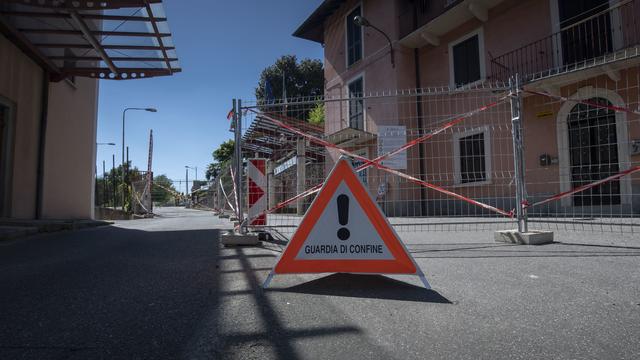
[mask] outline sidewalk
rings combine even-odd
[[[70,230],[75,230],[101,226],[112,224],[113,222],[96,220],[33,220],[11,219],[0,219],[0,241],[6,240],[10,240],[40,233],[46,233]]]

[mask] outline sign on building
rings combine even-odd
[[[400,126],[378,125],[378,156],[382,155],[397,149],[407,143],[406,126]],[[407,154],[406,150],[382,160],[382,165],[383,165],[392,169],[399,170],[407,169]]]

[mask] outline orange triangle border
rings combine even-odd
[[[327,273],[335,272],[379,274],[398,274],[423,275],[419,268],[396,233],[371,197],[345,157],[341,157],[333,168],[326,181],[304,216],[298,228],[276,263],[270,275],[277,274]],[[369,260],[349,259],[299,259],[295,258],[312,230],[323,213],[331,198],[343,180],[395,259],[373,259]]]

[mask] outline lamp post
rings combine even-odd
[[[395,65],[394,50],[392,42],[389,36],[383,31],[377,27],[371,24],[365,17],[359,15],[354,17],[354,23],[359,26],[364,27],[370,27],[372,28],[381,34],[387,39],[390,49],[391,62],[392,68],[395,68]]]
[[[185,168],[193,170],[195,170],[195,181],[199,180],[198,179],[198,168],[197,166],[193,167],[189,166],[185,166]]]
[[[186,180],[187,184],[186,186],[187,190],[187,194],[191,193],[190,192],[188,186],[188,169],[195,170],[195,181],[199,180],[198,179],[197,174],[197,166],[195,167],[193,167],[185,165],[186,173]]]
[[[154,114],[158,110],[154,108],[126,108],[123,110],[122,123],[122,210],[124,210],[125,198],[125,140],[125,128],[126,112],[130,110],[142,111],[153,112]]]

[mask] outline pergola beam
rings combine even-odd
[[[96,10],[113,9],[139,7],[143,7],[147,3],[161,3],[163,0],[77,0],[71,1],[49,0],[32,0],[27,5],[32,6],[46,8],[76,10]],[[26,0],[4,0],[2,1],[24,4]]]
[[[175,50],[174,46],[163,47],[157,46],[131,45],[101,45],[106,50],[145,50],[158,51],[163,49],[168,50]],[[49,44],[45,43],[37,43],[33,46],[41,48],[58,48],[81,49],[92,49],[93,47],[89,44],[69,44],[53,43]]]
[[[153,13],[150,4],[148,0],[144,0],[147,13],[147,14],[151,20],[151,24],[153,28],[155,34],[159,35],[160,33],[157,24],[153,19]],[[172,68],[168,56],[167,51],[163,49],[161,51],[163,55],[167,68],[168,68],[170,72]],[[161,36],[157,36],[156,38],[158,42],[159,46],[160,46],[164,47],[163,40]]]
[[[169,37],[172,35],[169,33],[160,33],[134,32],[108,31],[103,31],[91,30],[89,34],[96,36],[112,36],[135,37]],[[19,31],[24,33],[41,34],[71,35],[83,35],[82,31],[74,30],[50,29],[21,28]]]
[[[109,57],[110,60],[115,62],[118,61],[129,61],[152,62],[164,62],[165,60],[164,58],[152,57]],[[82,56],[50,56],[49,59],[54,60],[82,61],[103,61],[102,57]],[[177,58],[169,58],[169,61],[177,61]]]
[[[111,21],[124,21],[145,22],[149,22],[152,20],[150,17],[138,16],[114,15],[94,14],[81,14],[83,19]],[[69,14],[57,12],[39,12],[17,11],[4,11],[1,13],[10,16],[25,17],[48,18],[71,19]],[[162,17],[156,17],[152,19],[157,22],[166,22],[168,18]]]
[[[75,68],[62,68],[62,72],[67,75],[74,75],[102,79],[107,79],[118,80],[147,78],[159,76],[168,76],[174,73],[181,72],[180,68],[167,69],[151,68],[119,68],[117,74],[116,72],[112,78],[109,74],[113,72],[108,68]],[[126,77],[121,75],[126,74]]]
[[[60,76],[61,70],[54,64],[19,31],[6,21],[4,17],[0,14],[0,33],[2,33],[9,39],[13,39],[16,44],[22,51],[33,59],[44,69],[55,77]]]
[[[113,62],[109,57],[105,50],[101,45],[99,41],[94,37],[89,28],[80,16],[75,10],[70,10],[69,14],[74,22],[78,27],[82,33],[85,39],[92,45],[94,49],[102,60],[109,68],[113,73],[117,73],[118,69]]]

